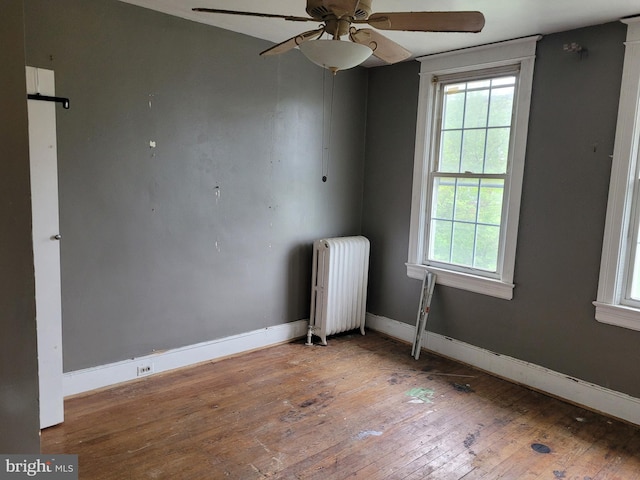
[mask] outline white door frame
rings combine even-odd
[[[32,206],[32,223],[35,281],[39,381],[40,427],[45,428],[62,422],[64,418],[63,395],[62,330],[60,264],[57,165],[56,120],[55,103],[36,100],[28,100],[30,163]],[[54,71],[26,66],[27,93],[55,96]]]

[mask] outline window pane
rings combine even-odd
[[[499,239],[500,231],[499,226],[479,225],[477,226],[476,243],[476,248],[474,262],[474,267],[477,268],[493,272],[497,270],[497,262],[499,247]]]
[[[431,236],[430,245],[431,251],[429,257],[433,260],[449,263],[451,259],[452,229],[453,224],[451,221],[437,220],[432,220]]]
[[[487,115],[489,104],[489,92],[488,88],[483,90],[475,91],[471,91],[467,93],[466,105],[464,123],[464,128],[470,128],[485,127],[487,124]]]
[[[481,181],[478,212],[478,223],[490,225],[500,226],[501,221],[503,200],[504,188],[504,180],[498,179],[485,179]]]
[[[441,146],[439,168],[438,166],[438,171],[443,172],[450,172],[452,173],[460,171],[460,163],[462,134],[462,130],[456,130],[452,131],[447,131],[443,132]]]
[[[492,128],[487,131],[486,159],[483,173],[505,173],[507,169],[508,154],[509,150],[510,128]]]
[[[455,196],[455,179],[445,178],[437,178],[434,187],[434,212],[433,217],[436,219],[443,219],[452,220],[453,216]]]
[[[473,265],[475,237],[475,225],[466,223],[454,223],[453,228],[453,234],[451,262],[458,265],[472,267]]]
[[[485,79],[481,80],[471,81],[467,83],[467,89],[471,90],[474,89],[484,89],[488,88],[491,84],[491,79]]]
[[[510,126],[511,124],[512,111],[515,88],[513,85],[509,87],[497,88],[493,88],[491,92],[491,103],[488,126]]]
[[[462,128],[463,123],[465,96],[465,91],[457,88],[450,88],[454,86],[450,86],[446,91],[444,98],[443,129],[457,129]]]
[[[455,207],[454,220],[460,222],[475,222],[477,215],[477,208],[479,189],[479,180],[475,179],[456,179]]]
[[[483,169],[485,150],[486,130],[482,129],[477,130],[465,130],[464,132],[462,152],[462,163],[459,172],[483,173]]]

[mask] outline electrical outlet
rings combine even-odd
[[[137,375],[138,377],[152,374],[154,370],[153,365],[153,363],[146,363],[148,364],[139,365],[137,368]]]

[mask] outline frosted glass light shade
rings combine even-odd
[[[321,39],[305,42],[299,45],[299,48],[306,57],[315,64],[328,69],[335,73],[339,70],[343,70],[355,67],[363,62],[373,53],[372,49],[364,45],[348,41],[343,41],[332,39]]]

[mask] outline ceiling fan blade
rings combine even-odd
[[[331,12],[339,19],[345,17],[355,17],[355,13],[359,3],[360,3],[360,0],[323,0],[323,5],[327,10]]]
[[[484,15],[480,12],[474,11],[452,11],[444,12],[399,12],[377,13],[371,15],[367,20],[356,21],[353,23],[366,23],[378,29],[385,30],[397,30],[431,32],[471,32],[476,33],[481,31],[485,23]]]
[[[229,10],[218,9],[208,8],[192,8],[192,11],[196,12],[213,13],[234,15],[251,16],[266,18],[277,18],[286,20],[291,21],[296,21],[301,22],[312,21],[317,22],[318,20],[312,18],[284,15],[263,13],[249,12],[245,12]]]
[[[373,55],[382,60],[390,64],[399,62],[410,57],[411,53],[403,47],[374,30],[366,28],[358,30],[351,26],[350,33],[350,39],[354,42],[370,47],[373,51]]]
[[[316,38],[320,36],[324,33],[324,26],[322,28],[315,30],[305,32],[298,35],[276,45],[260,53],[260,55],[275,55],[283,53],[292,49],[305,42]]]

